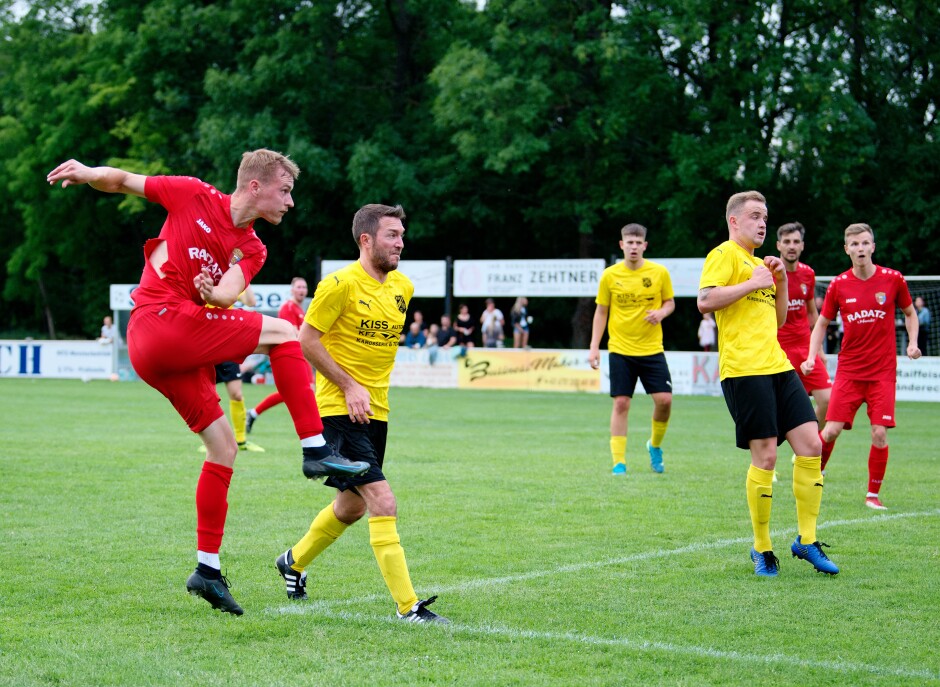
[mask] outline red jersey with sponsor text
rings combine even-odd
[[[305,311],[292,300],[288,300],[281,307],[278,312],[278,317],[288,321],[295,327],[299,329],[304,321]]]
[[[136,308],[146,305],[169,303],[188,300],[200,305],[205,304],[192,282],[204,267],[210,270],[216,285],[231,265],[240,264],[247,285],[263,266],[267,251],[253,229],[253,223],[246,228],[238,228],[233,225],[231,215],[231,197],[196,178],[176,176],[156,176],[145,179],[145,195],[147,200],[161,204],[169,212],[158,238],[148,240],[144,247],[145,264],[139,287],[132,292]],[[168,258],[161,268],[166,278],[160,279],[148,258],[160,241],[167,241]]]
[[[788,281],[788,306],[786,323],[777,330],[778,341],[784,349],[790,346],[804,346],[807,350],[811,331],[808,320],[807,302],[815,298],[815,271],[805,263],[797,262],[795,271],[787,273]]]
[[[862,281],[849,270],[836,277],[829,286],[821,314],[830,321],[835,319],[837,311],[841,313],[844,330],[841,351],[838,356],[837,377],[847,377],[858,381],[895,380],[897,363],[896,355],[895,320],[896,308],[904,308],[911,305],[912,301],[906,282],[901,272],[876,265],[874,276]]]

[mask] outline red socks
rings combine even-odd
[[[283,396],[278,392],[274,392],[265,398],[254,408],[255,412],[259,415],[271,408],[283,402]]]
[[[315,395],[310,386],[310,367],[303,355],[298,341],[288,341],[271,348],[269,357],[277,389],[287,406],[299,438],[302,439],[322,434],[323,426],[316,402]]]
[[[868,491],[874,494],[878,494],[885,475],[888,458],[888,447],[878,448],[871,445],[869,456],[868,466],[869,470],[869,476]]]
[[[196,489],[197,531],[197,549],[206,553],[219,553],[227,511],[227,493],[233,472],[232,468],[206,461],[203,466]]]
[[[827,442],[823,439],[821,431],[819,437],[822,443],[821,464],[821,470],[825,470],[828,461],[834,448],[835,440],[831,442]]]

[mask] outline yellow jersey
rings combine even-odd
[[[323,278],[318,285],[304,319],[306,323],[323,333],[321,341],[332,358],[354,379],[369,391],[373,419],[387,421],[389,412],[388,392],[390,376],[396,357],[409,303],[415,289],[409,278],[397,271],[389,272],[384,283],[378,283],[357,261]],[[317,400],[321,416],[347,415],[348,411],[342,390],[322,374],[317,374]]]
[[[732,304],[714,312],[718,331],[719,373],[720,378],[774,374],[793,369],[777,338],[777,321],[775,295],[775,285],[751,292]],[[699,288],[732,286],[748,281],[756,267],[764,265],[763,260],[751,254],[734,241],[728,240],[712,250],[705,260]]]
[[[595,302],[608,308],[608,351],[623,355],[632,356],[648,356],[664,352],[662,329],[661,324],[651,324],[644,319],[648,311],[660,308],[663,302],[675,298],[670,275],[664,266],[645,259],[643,263],[637,270],[629,269],[623,261],[606,268],[601,277]]]

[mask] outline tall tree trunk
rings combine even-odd
[[[41,298],[49,335],[50,339],[55,340],[56,338],[54,319],[50,306],[43,280],[40,273],[37,276],[37,283]]]
[[[577,299],[576,307],[571,320],[572,330],[571,347],[577,349],[584,349],[589,348],[594,311],[594,299],[589,297],[582,297]],[[579,258],[590,258],[592,235],[585,233],[579,233]]]

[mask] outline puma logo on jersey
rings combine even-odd
[[[371,301],[367,302],[361,299],[358,300],[359,304],[363,305],[369,309],[371,310]]]

